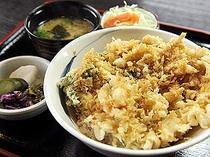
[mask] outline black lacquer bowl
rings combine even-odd
[[[39,55],[40,56],[50,60],[56,55],[59,50],[72,40],[56,40],[40,38],[33,33],[36,28],[44,22],[54,18],[63,17],[61,16],[70,17],[76,17],[85,19],[89,21],[93,24],[93,31],[98,29],[100,25],[100,20],[101,18],[99,13],[97,10],[90,6],[79,2],[71,1],[56,1],[54,2],[46,3],[36,8],[30,13],[26,19],[25,24],[25,28],[28,34],[34,45],[36,50]]]

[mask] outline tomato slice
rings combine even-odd
[[[122,13],[124,14],[120,14],[116,16],[109,17],[104,24],[105,29],[106,28],[109,27],[113,27],[120,23],[125,23],[125,22],[130,24],[134,24],[139,22],[140,18],[140,16],[134,13]]]

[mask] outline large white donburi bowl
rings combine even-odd
[[[105,29],[93,32],[80,37],[66,45],[55,57],[51,62],[48,68],[45,76],[44,85],[44,92],[47,104],[50,111],[60,125],[65,129],[71,134],[80,140],[93,149],[105,155],[110,156],[141,156],[158,155],[171,153],[188,147],[193,145],[207,138],[210,134],[210,129],[201,129],[194,133],[191,139],[182,143],[172,146],[164,148],[152,150],[133,150],[122,148],[118,148],[95,141],[80,133],[75,125],[72,121],[68,116],[62,106],[61,100],[59,94],[59,90],[56,84],[60,79],[65,68],[69,63],[76,53],[76,58],[73,60],[71,68],[77,67],[81,64],[81,60],[86,52],[93,47],[97,52],[102,52],[107,43],[111,42],[112,37],[123,39],[121,40],[139,39],[148,34],[161,37],[163,40],[167,41],[176,35],[168,32],[159,30],[151,29],[147,29],[135,27],[115,27],[113,28]],[[185,40],[185,43],[189,46],[195,48],[198,46],[189,40]]]

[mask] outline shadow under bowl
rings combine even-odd
[[[62,17],[72,17],[76,18],[85,19],[89,21],[93,24],[93,31],[98,29],[100,25],[100,22],[101,18],[100,14],[97,10],[90,6],[79,2],[71,1],[54,1],[56,2],[43,3],[45,4],[41,5],[33,10],[28,16],[25,21],[25,28],[39,56],[43,57],[50,60],[56,55],[58,51],[62,48],[68,43],[74,39],[68,40],[56,40],[40,38],[33,33],[40,25],[47,21],[51,19]]]

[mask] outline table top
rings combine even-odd
[[[207,31],[210,31],[210,10],[209,12],[210,5],[210,1],[208,0],[180,0],[127,0],[127,4],[136,4],[151,11],[157,15],[159,20],[163,22],[167,22],[200,29]],[[0,3],[0,39],[4,37],[7,33],[13,29],[18,22],[23,21],[29,12],[34,8],[44,2],[44,0],[29,0],[25,1],[21,0],[11,0],[7,1],[5,0],[1,0]],[[91,5],[96,8],[101,8],[106,9],[116,5],[123,5],[123,0],[109,0],[111,1],[103,0],[75,0],[80,1]]]

